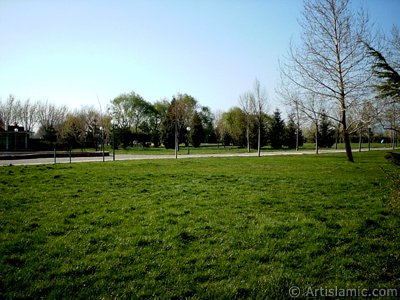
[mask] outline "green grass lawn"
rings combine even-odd
[[[195,148],[191,146],[189,148],[189,154],[204,154],[227,153],[246,153],[248,148],[241,148],[237,146],[225,146],[214,144],[204,144],[200,146],[202,147]],[[166,149],[162,146],[157,148],[151,147],[147,147],[137,146],[135,147],[129,147],[124,150],[121,146],[117,151],[116,149],[116,154],[124,154],[153,155],[175,155],[175,149]],[[180,155],[187,154],[187,147],[181,143],[179,153]],[[112,147],[109,146],[105,148],[107,151],[112,152]],[[257,150],[251,148],[251,152],[256,152]]]
[[[247,153],[247,147],[229,146],[225,146],[214,144],[202,144],[201,147],[197,148],[190,146],[189,150],[190,154],[214,154],[237,153]],[[125,149],[121,147],[115,151],[117,155],[121,154],[144,155],[174,155],[174,149],[166,149],[162,146],[157,148],[151,147],[147,147],[137,146],[135,147],[129,147]],[[307,143],[300,147],[300,151],[307,150],[315,150],[315,144],[311,143]],[[272,149],[269,145],[262,148],[262,152],[276,151],[280,151],[285,150],[296,151],[293,149]],[[389,148],[392,146],[389,144],[371,143],[371,148]],[[187,148],[181,143],[180,148],[179,155],[187,154]],[[355,152],[359,150],[359,144],[353,142],[352,147],[353,151]],[[362,151],[367,151],[368,147],[368,143],[362,143]],[[110,155],[112,152],[112,146],[106,146],[105,150],[110,152]],[[344,144],[338,144],[338,149],[345,149]],[[336,148],[334,144],[331,148],[320,148],[321,150],[332,149],[332,150]],[[252,149],[249,151],[253,153],[257,152],[257,149]],[[95,149],[89,148],[84,150],[86,151],[90,150],[94,151]],[[81,149],[76,149],[73,151],[81,151]]]
[[[355,153],[356,163],[348,163],[342,154],[292,156],[221,158],[113,162],[64,165],[12,166],[0,167],[0,298],[69,298],[73,299],[156,298],[170,299],[199,298],[231,299],[236,298],[287,298],[290,286],[341,288],[398,288],[400,284],[400,211],[393,205],[391,177],[397,176],[398,168],[384,158],[385,151]]]

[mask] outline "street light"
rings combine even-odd
[[[187,154],[189,155],[190,154],[189,151],[189,134],[191,129],[189,126],[186,128],[187,132]]]
[[[16,153],[17,147],[17,136],[18,128],[16,128],[18,127],[14,128],[15,136],[15,146],[14,144],[15,148],[14,146],[15,149],[14,149]]]
[[[103,137],[104,129],[105,128],[101,127],[99,129],[101,133],[101,144],[102,158],[103,162],[105,161],[104,152],[104,139]]]

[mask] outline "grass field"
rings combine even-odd
[[[307,287],[350,288],[400,288],[400,211],[396,208],[391,178],[399,173],[397,167],[384,158],[385,151],[372,152],[355,153],[356,163],[347,163],[342,154],[291,156],[223,158],[115,162],[64,165],[12,166],[0,168],[0,298],[42,298],[104,299],[125,298],[200,299],[287,298],[290,286],[298,286],[304,291]]]

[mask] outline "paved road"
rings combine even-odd
[[[15,165],[31,165],[50,164],[54,164],[54,158],[37,158],[35,159],[2,160],[0,160],[0,166]],[[258,153],[225,153],[221,154],[182,154],[178,155],[178,159],[202,158],[211,157],[256,157]],[[141,160],[164,159],[175,159],[175,155],[134,155],[123,154],[119,155],[116,155],[116,160]],[[262,152],[260,156],[292,155],[298,155],[315,154],[315,150],[304,150],[300,151],[273,151]],[[102,162],[103,158],[101,157],[76,157],[71,160],[72,163],[85,162]],[[339,150],[319,150],[319,154],[332,153],[345,153],[344,148]],[[70,158],[57,158],[55,163],[70,163]],[[371,151],[389,151],[393,148],[372,148]],[[112,155],[104,158],[107,163],[113,160]],[[363,149],[363,152],[368,151],[367,149]]]

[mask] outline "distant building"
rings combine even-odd
[[[0,118],[0,151],[24,151],[29,149],[28,145],[29,141],[30,132],[26,131],[23,126],[18,126],[17,124],[5,126],[4,121]]]
[[[0,132],[5,131],[5,125],[1,115],[0,113]]]

